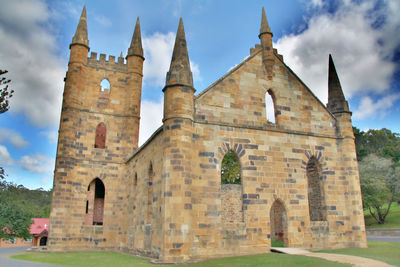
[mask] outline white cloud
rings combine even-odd
[[[50,173],[54,170],[55,162],[54,158],[53,158],[39,154],[34,154],[36,155],[26,155],[21,158],[18,162],[18,165],[27,171],[34,173]]]
[[[362,98],[360,104],[358,108],[354,113],[354,118],[358,119],[373,118],[377,116],[382,117],[383,117],[388,110],[393,106],[394,102],[400,99],[400,94],[392,94],[384,97],[374,102],[373,99],[367,96]]]
[[[24,139],[20,134],[12,130],[4,128],[0,128],[0,143],[10,142],[12,145],[18,149],[20,149],[24,148],[29,145],[29,142],[25,140]]]
[[[6,147],[1,145],[0,146],[0,165],[13,165],[14,163],[14,162],[9,153]]]
[[[164,86],[166,79],[166,75],[169,69],[171,61],[173,49],[175,41],[175,34],[171,32],[164,34],[157,32],[150,36],[145,36],[143,39],[143,45],[144,55],[146,59],[144,62],[144,82],[152,85],[159,86]],[[201,81],[202,79],[200,73],[199,65],[191,60],[190,62],[191,70],[193,75],[193,79],[197,81]]]
[[[57,48],[56,39],[50,31],[51,26],[49,23],[50,12],[47,7],[45,1],[39,0],[34,1],[30,0],[12,1],[14,0],[4,0],[0,12],[0,39],[2,43],[0,47],[0,56],[1,68],[9,71],[6,77],[12,80],[10,87],[15,90],[11,103],[10,113],[22,113],[28,118],[30,122],[37,126],[58,125],[60,113],[62,90],[66,64],[56,56]]]
[[[161,86],[165,85],[166,74],[169,69],[174,44],[175,40],[175,34],[171,32],[164,34],[156,32],[152,35],[143,38],[143,48],[146,60],[144,62],[144,81],[157,86]]]
[[[398,15],[400,11],[399,4],[395,4],[395,1],[385,1],[386,6],[376,9],[375,0],[371,0],[358,3],[350,1],[343,1],[333,15],[322,9],[307,20],[308,28],[299,34],[293,34],[281,37],[275,45],[283,56],[285,61],[323,102],[327,103],[327,90],[328,54],[332,53],[345,96],[349,97],[356,95],[372,93],[381,94],[388,90],[396,66],[391,60],[395,48],[400,46],[400,41],[398,32],[400,23]],[[383,14],[385,19],[378,28],[372,26],[381,19]],[[320,7],[318,1],[314,1]]]
[[[323,5],[323,1],[321,0],[311,0],[311,2],[310,2],[312,6],[317,7],[322,7]]]
[[[198,64],[192,61],[190,61],[190,66],[193,77],[193,82],[198,81],[196,82],[201,82],[202,80],[202,78],[200,74],[200,69]]]
[[[155,102],[146,100],[142,100],[141,107],[141,118],[140,122],[139,143],[140,147],[162,124],[163,112],[163,98],[160,98],[159,102]]]
[[[49,143],[57,143],[58,139],[58,131],[56,130],[50,130],[48,131],[42,131],[41,130],[40,135],[46,136],[48,139]]]

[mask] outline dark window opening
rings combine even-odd
[[[152,222],[152,213],[153,199],[152,195],[153,187],[152,189],[153,178],[154,174],[152,164],[150,163],[149,171],[148,176],[149,174],[148,189],[147,208],[146,220],[147,224],[151,224]]]
[[[91,182],[89,186],[89,191],[87,192],[86,211],[85,225],[103,225],[104,208],[105,188],[103,183],[98,177]]]

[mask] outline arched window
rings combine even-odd
[[[273,90],[268,90],[265,94],[266,113],[266,117],[267,121],[274,123],[276,123],[275,112],[275,97],[272,91]]]
[[[221,184],[241,184],[241,170],[238,157],[236,155],[233,151],[228,151],[225,155],[222,161],[221,170]]]
[[[103,149],[105,148],[106,138],[106,127],[104,123],[102,121],[101,124],[100,122],[96,128],[96,132],[95,143],[94,147]]]
[[[149,178],[148,183],[148,188],[147,207],[147,214],[146,218],[147,224],[151,224],[152,222],[152,207],[153,201],[152,192],[153,178],[154,174],[152,164],[151,162],[150,165],[148,174]]]
[[[86,214],[85,225],[103,225],[104,205],[105,192],[105,188],[103,183],[98,177],[89,184],[86,203]]]
[[[242,222],[244,218],[243,215],[243,195],[240,163],[238,158],[233,151],[228,151],[225,155],[222,161],[221,168],[221,213],[223,222]]]
[[[282,247],[287,246],[287,216],[285,207],[281,200],[277,199],[277,201],[276,199],[271,207],[270,214],[271,237],[271,246],[278,247]]]
[[[307,164],[306,169],[308,185],[308,192],[309,212],[311,221],[322,221],[326,220],[326,216],[324,207],[323,188],[321,178],[321,170],[320,165],[317,159],[313,155],[309,160]]]
[[[110,81],[109,83],[108,79],[104,78],[101,82],[100,84],[101,88],[101,92],[102,90],[103,92],[107,90],[108,90],[109,93],[110,89]]]

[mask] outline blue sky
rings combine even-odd
[[[285,61],[323,102],[327,103],[327,86],[328,54],[332,53],[345,95],[353,112],[353,125],[363,130],[387,128],[400,133],[400,15],[400,2],[396,0],[333,1],[313,0],[256,1],[208,0],[108,1],[54,0],[50,1],[38,0],[3,0],[0,12],[0,69],[8,69],[7,78],[13,79],[10,85],[15,91],[10,111],[0,115],[0,165],[6,169],[8,180],[32,188],[50,189],[52,185],[64,78],[69,56],[69,48],[83,5],[87,5],[89,44],[91,51],[118,57],[121,52],[126,55],[137,17],[140,17],[143,45],[145,57],[140,136],[140,143],[144,142],[161,123],[162,111],[162,90],[169,65],[179,17],[183,17],[194,79],[194,85],[198,93],[202,91],[249,55],[249,49],[259,43],[258,37],[262,6],[266,9],[267,17],[274,36],[274,45],[283,56]]]

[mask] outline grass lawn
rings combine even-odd
[[[365,222],[367,228],[400,228],[400,205],[395,202],[393,203],[392,203],[390,211],[387,217],[386,216],[385,224],[378,224],[375,219],[371,216],[369,211],[368,209],[364,210]]]
[[[33,252],[27,254],[12,256],[12,258],[16,259],[48,263],[66,266],[83,267],[89,267],[94,266],[98,267],[105,266],[129,266],[142,267],[167,266],[169,265],[150,264],[147,260],[132,256],[113,252],[82,252],[60,253],[45,253]],[[325,266],[329,267],[332,266],[350,266],[352,265],[341,264],[320,259],[303,256],[297,256],[274,253],[269,253],[267,254],[224,258],[211,260],[190,264],[175,265],[173,266],[188,267],[201,267],[206,266],[221,267],[225,266],[232,267],[241,267],[246,266],[250,267],[273,266],[301,266]]]
[[[342,254],[358,256],[379,260],[395,266],[400,266],[400,242],[390,242],[372,241],[368,241],[368,248],[353,248],[333,250],[319,251],[319,252],[339,254]]]

